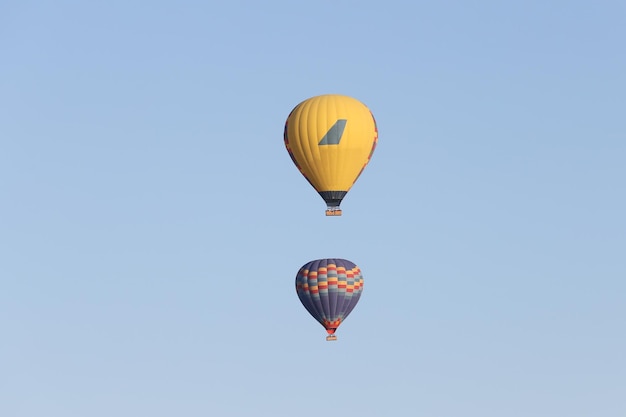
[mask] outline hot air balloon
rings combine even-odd
[[[341,216],[340,203],[358,178],[370,159],[377,144],[378,134],[376,123],[371,111],[362,103],[356,99],[341,95],[322,95],[307,99],[296,106],[289,115],[285,124],[284,137],[285,145],[293,161],[302,174],[327,203],[326,216]]]
[[[360,269],[353,262],[343,259],[319,259],[307,263],[301,267],[297,274],[295,282],[297,294],[300,300],[309,313],[325,328],[328,334],[326,341],[336,340],[335,331],[347,317],[359,301],[363,288],[363,279]]]

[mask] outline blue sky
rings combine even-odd
[[[622,416],[626,414],[626,202],[625,189],[626,5],[617,1],[436,2],[343,0],[310,2],[26,1],[0,5],[0,302],[0,414],[13,417],[130,416],[316,416],[321,415],[465,417]],[[371,162],[342,204],[343,217],[326,218],[324,203],[293,166],[281,139],[289,110],[305,98],[324,93],[350,94],[368,105],[377,119],[381,139]],[[365,281],[363,297],[332,343],[299,303],[293,284],[299,266],[322,256],[347,258],[361,267]]]

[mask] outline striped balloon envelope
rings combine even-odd
[[[315,189],[327,204],[326,215],[331,216],[341,215],[340,204],[369,162],[378,141],[378,132],[375,120],[370,110],[357,99],[342,95],[328,94],[310,98],[297,105],[288,116],[284,131],[284,142],[291,159],[302,174]]]
[[[335,332],[358,303],[363,289],[363,277],[359,267],[350,261],[343,259],[319,259],[307,263],[301,267],[296,276],[295,284],[298,297],[306,309],[328,332],[327,340],[336,340]]]

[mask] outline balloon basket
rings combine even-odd
[[[341,216],[342,214],[342,210],[338,208],[332,209],[328,208],[330,209],[326,209],[326,216]]]
[[[326,337],[326,341],[335,341],[337,340],[337,336],[333,335],[330,335]]]

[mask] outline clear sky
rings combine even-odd
[[[23,1],[0,3],[0,415],[10,417],[263,416],[588,417],[626,416],[626,4],[622,1],[313,1]],[[368,167],[342,204],[343,217],[325,218],[323,201],[294,167],[283,145],[283,125],[291,109],[305,98],[326,93],[348,94],[368,104],[379,124],[379,144]],[[361,301],[337,333],[338,342],[326,343],[324,330],[302,307],[293,288],[296,271],[307,261],[327,257],[347,258],[361,267],[366,284]]]

